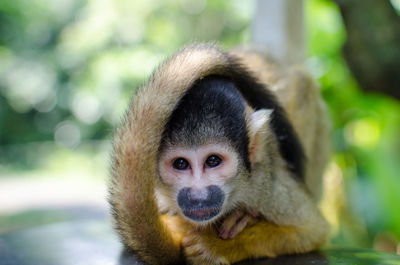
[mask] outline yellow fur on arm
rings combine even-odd
[[[211,228],[207,230],[197,231],[193,241],[196,241],[191,249],[195,249],[201,253],[205,263],[209,260],[209,264],[215,264],[211,261],[219,257],[223,257],[227,260],[227,264],[231,264],[242,260],[251,258],[272,257],[284,254],[305,253],[317,249],[325,243],[325,237],[320,236],[320,231],[326,230],[326,226],[316,227],[316,235],[309,229],[290,226],[279,226],[264,220],[262,220],[254,225],[245,229],[233,239],[224,240],[219,238],[215,235],[215,231]],[[198,243],[198,249],[195,248]],[[205,258],[207,254],[209,258]]]

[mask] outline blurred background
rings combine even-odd
[[[218,40],[224,48],[250,43],[251,25],[255,10],[255,1],[230,0],[135,0],[1,0],[0,5],[0,234],[58,221],[73,219],[74,215],[91,214],[106,215],[106,184],[108,176],[110,141],[113,129],[118,123],[135,89],[142,84],[160,62],[183,45],[195,41]],[[332,244],[365,247],[399,253],[400,219],[400,0],[365,1],[349,0],[306,0],[305,7],[307,54],[306,65],[319,84],[328,106],[333,125],[332,139],[334,150],[333,159],[325,179],[325,198],[322,203],[323,211],[332,224]]]

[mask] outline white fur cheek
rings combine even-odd
[[[175,187],[181,182],[180,179],[182,178],[181,174],[177,174],[177,172],[172,169],[168,164],[168,162],[166,162],[165,158],[162,157],[158,163],[158,170],[160,178],[162,183],[170,187]]]
[[[178,180],[177,176],[174,175],[170,173],[166,170],[162,169],[160,176],[162,181],[162,183],[166,184],[168,186],[175,186]]]

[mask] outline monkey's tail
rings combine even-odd
[[[148,264],[175,264],[181,262],[181,253],[179,243],[174,242],[171,233],[162,222],[156,201],[154,188],[157,180],[156,162],[159,139],[159,128],[156,120],[157,114],[143,106],[138,106],[142,103],[133,102],[136,111],[128,111],[124,123],[117,131],[114,137],[113,146],[111,178],[109,185],[109,199],[115,227],[125,246],[132,250],[137,257]]]
[[[114,143],[114,147],[112,171],[112,178],[109,185],[109,200],[113,217],[115,230],[117,230],[125,246],[132,250],[137,257],[148,264],[177,264],[181,259],[180,246],[172,238],[171,234],[161,221],[156,202],[154,192],[156,172],[154,166],[156,164],[155,157],[145,152],[148,147],[142,146],[141,148],[141,143],[131,144],[135,136],[126,135],[126,131],[121,133],[117,133]],[[143,152],[137,152],[140,148]]]

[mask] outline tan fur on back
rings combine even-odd
[[[305,176],[305,181],[308,188],[317,200],[320,199],[321,194],[322,176],[328,161],[330,153],[329,139],[330,125],[328,117],[326,115],[326,108],[320,94],[319,88],[315,82],[305,69],[301,66],[293,66],[284,70],[267,55],[249,50],[242,50],[238,49],[233,52],[234,55],[239,57],[242,62],[263,84],[267,84],[270,90],[274,92],[280,102],[286,111],[289,119],[296,131],[303,146],[307,160]]]

